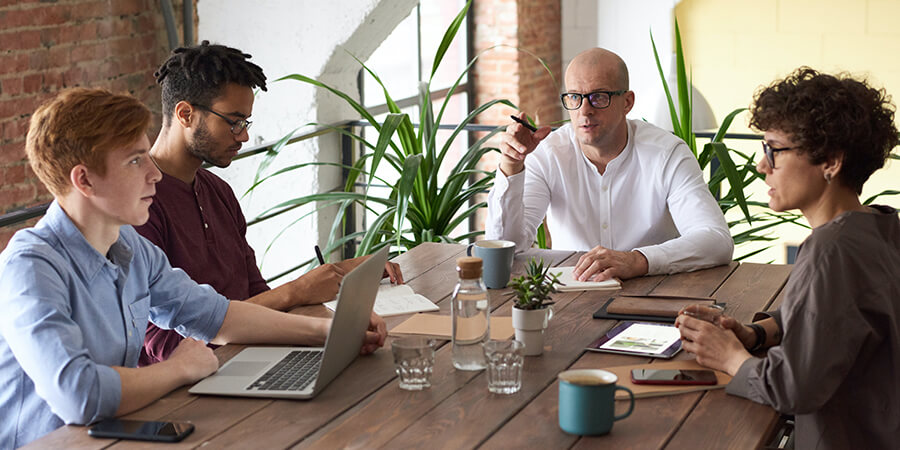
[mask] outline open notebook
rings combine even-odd
[[[584,290],[616,290],[621,288],[621,282],[617,279],[611,279],[599,282],[591,281],[576,281],[573,275],[574,270],[574,266],[568,266],[566,267],[557,267],[551,268],[549,273],[554,274],[560,274],[559,279],[564,285],[557,288],[560,292],[564,292]]]
[[[407,285],[392,285],[389,280],[383,279],[379,287],[374,307],[374,312],[382,317],[386,317],[411,313],[439,311],[439,307],[428,299],[420,294],[415,293],[413,289]],[[334,311],[337,305],[337,299],[323,304],[329,309]]]

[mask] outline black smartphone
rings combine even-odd
[[[194,425],[190,423],[128,420],[116,419],[107,419],[96,424],[87,431],[90,436],[101,438],[111,438],[137,440],[173,442],[181,441],[194,430]]]
[[[632,369],[631,374],[631,381],[635,384],[664,385],[715,385],[718,379],[712,370],[676,370]]]

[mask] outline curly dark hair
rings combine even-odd
[[[872,173],[883,166],[891,151],[900,141],[894,121],[895,107],[885,90],[870,87],[865,79],[860,81],[844,73],[835,76],[821,73],[804,66],[797,69],[787,77],[757,91],[750,109],[750,126],[760,131],[777,130],[789,134],[798,148],[814,164],[820,164],[831,158],[841,158],[842,164],[836,180],[860,193],[863,185]]]
[[[200,45],[189,47],[181,47],[173,50],[169,57],[154,74],[157,82],[162,87],[162,101],[164,126],[168,124],[176,104],[180,101],[186,101],[192,104],[209,105],[222,91],[227,83],[234,83],[251,88],[258,87],[266,92],[266,77],[260,67],[248,60],[252,56],[239,50],[204,40]]]

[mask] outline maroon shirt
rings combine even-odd
[[[207,170],[199,169],[192,185],[166,174],[156,186],[156,191],[147,224],[134,228],[143,236],[161,248],[168,257],[171,265],[182,269],[196,282],[210,285],[229,300],[244,300],[269,289],[257,267],[254,252],[245,239],[246,222],[237,199],[227,183]],[[138,366],[144,366],[167,359],[183,338],[176,331],[161,329],[149,324]]]

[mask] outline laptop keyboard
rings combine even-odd
[[[324,352],[299,350],[292,351],[268,371],[249,386],[246,390],[269,391],[300,391],[304,389],[316,378]]]

